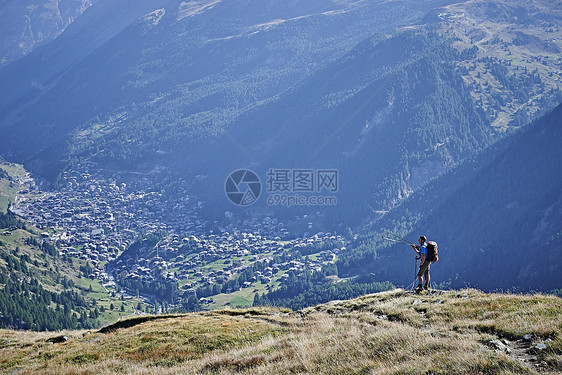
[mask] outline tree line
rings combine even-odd
[[[85,312],[89,310],[89,304],[79,293],[69,290],[58,293],[45,290],[35,278],[23,279],[18,278],[15,274],[7,275],[7,271],[4,267],[0,273],[0,285],[4,286],[0,291],[0,324],[0,328],[21,329],[40,331],[50,331],[66,329],[89,329],[99,325],[93,315]],[[79,310],[81,314],[77,315]]]

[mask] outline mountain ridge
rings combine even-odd
[[[0,331],[5,338],[2,350],[12,358],[0,357],[0,366],[6,370],[22,370],[34,373],[56,372],[64,375],[79,369],[103,374],[119,372],[159,374],[178,373],[226,373],[235,371],[246,374],[301,372],[314,373],[355,373],[359,371],[378,374],[392,374],[404,372],[488,373],[509,374],[556,373],[561,370],[562,348],[558,323],[562,309],[559,296],[487,294],[471,289],[417,295],[398,290],[364,296],[346,301],[335,301],[296,312],[268,307],[257,307],[241,310],[227,310],[178,316],[160,316],[152,320],[142,317],[125,320],[106,333],[81,331],[63,332],[58,343],[50,344],[49,340],[54,341],[53,333],[35,333]]]
[[[24,5],[20,2],[6,2],[0,6],[1,10],[1,23],[4,27],[0,41],[0,47],[2,51],[0,58],[0,64],[4,65],[26,55],[42,44],[54,39],[88,8],[93,4],[96,0],[66,0],[58,1],[41,0],[33,2],[28,2]]]
[[[175,1],[166,3],[157,23],[148,16],[136,21],[91,54],[88,60],[75,66],[31,107],[3,106],[9,110],[0,123],[7,135],[3,141],[6,157],[25,160],[30,169],[54,181],[61,171],[85,160],[98,162],[100,169],[164,168],[178,175],[217,177],[198,190],[211,192],[210,202],[224,197],[221,186],[230,171],[210,172],[218,163],[200,159],[207,149],[225,148],[233,168],[254,164],[244,156],[236,155],[240,150],[272,168],[276,161],[291,165],[298,154],[302,160],[328,168],[340,167],[348,180],[361,187],[349,191],[344,183],[340,201],[361,212],[360,221],[389,209],[423,185],[429,176],[441,174],[463,158],[475,153],[509,132],[554,105],[560,94],[554,71],[555,57],[527,55],[524,42],[513,42],[516,20],[511,15],[527,11],[527,25],[539,40],[550,34],[555,37],[558,13],[547,1],[540,4],[546,9],[535,13],[526,5],[508,6],[499,0],[494,3],[508,16],[476,25],[470,17],[479,17],[481,2],[425,4],[438,6],[436,23],[409,26],[421,11],[409,3],[396,8],[382,3],[331,6],[309,5],[314,11],[346,10],[318,18],[296,8],[275,8],[281,19],[299,19],[262,27],[257,34],[220,41],[216,37],[227,38],[249,27],[266,24],[269,19],[245,14],[247,24],[217,23],[205,30],[211,16],[221,18],[231,7],[228,2],[203,3],[211,6],[180,21]],[[360,37],[343,43],[342,38],[365,23],[364,17],[376,11],[392,16],[405,9],[410,19],[369,28],[391,37]],[[310,56],[286,44],[290,38],[298,46],[309,32],[315,38],[306,42],[315,47]],[[325,57],[332,39],[344,47],[339,61]],[[407,63],[407,53],[412,60],[406,67],[394,66],[392,74],[385,76],[384,60]],[[73,91],[74,103],[63,111],[51,111],[69,95]],[[352,165],[362,164],[380,159],[380,165],[357,172]],[[284,68],[278,53],[267,46],[276,44],[286,51]],[[436,50],[425,49],[428,61],[414,51],[429,42]],[[489,36],[478,39],[475,34],[489,35],[496,28],[502,31],[497,40]],[[542,14],[552,9],[551,21],[542,21]],[[91,65],[109,67],[94,75]],[[321,33],[336,28],[339,32],[328,38]],[[106,3],[101,3],[85,12],[93,14]],[[163,46],[157,43],[158,36],[170,38]],[[326,155],[327,146],[337,148],[333,155]],[[540,70],[530,71],[532,64],[542,63]],[[419,35],[419,40],[406,41],[408,35]],[[399,32],[404,23],[413,30]],[[197,56],[198,52],[207,57],[204,64]],[[416,70],[427,73],[424,82]],[[381,154],[395,155],[392,162]],[[290,36],[289,30],[297,30],[300,34]],[[464,18],[458,16],[465,10],[470,13]],[[296,153],[282,152],[291,146]],[[354,75],[347,63],[357,67]],[[388,138],[378,142],[376,134]],[[67,33],[80,26],[75,22]],[[249,56],[241,56],[238,51],[247,51]],[[337,217],[330,226],[341,223]],[[323,76],[324,83],[313,81]]]
[[[367,261],[367,253],[381,255],[372,270],[379,276],[396,283],[411,250],[397,245],[390,246],[379,238],[382,233],[373,228],[388,228],[394,231],[393,225],[401,225],[399,232],[404,236],[414,238],[424,233],[441,244],[443,256],[434,268],[443,282],[452,282],[452,286],[467,285],[490,289],[516,286],[525,290],[557,288],[559,284],[553,274],[558,273],[560,248],[557,239],[561,237],[557,224],[561,220],[558,214],[560,184],[556,166],[562,159],[559,144],[562,104],[549,113],[518,133],[432,183],[383,219],[367,228],[363,238],[376,248],[354,259]],[[481,272],[485,273],[487,278],[480,278]]]

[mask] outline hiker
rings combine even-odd
[[[417,255],[416,260],[421,259],[420,267],[416,275],[418,281],[418,285],[414,291],[419,292],[423,289],[428,290],[430,289],[430,276],[429,274],[430,264],[439,260],[437,243],[434,241],[430,241],[426,242],[427,238],[423,235],[419,237],[417,245],[410,241],[388,231],[386,233],[396,238],[389,238],[382,235],[383,240],[392,241],[398,243],[409,245],[413,248]],[[425,276],[425,285],[422,286],[422,276]]]
[[[422,235],[420,236],[418,241],[419,245],[411,245],[414,250],[419,257],[421,257],[421,263],[417,275],[418,281],[418,285],[415,290],[418,292],[422,290],[430,290],[430,265],[432,261],[436,261],[433,259],[429,259],[427,250],[426,237]],[[422,276],[426,277],[425,278],[425,283],[422,287]]]

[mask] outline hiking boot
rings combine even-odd
[[[418,293],[422,291],[423,289],[422,285],[420,284],[413,290],[417,293]]]
[[[431,288],[429,284],[425,284],[423,287],[424,290],[430,290]]]

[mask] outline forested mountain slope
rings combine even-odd
[[[94,301],[87,299],[75,283],[76,277],[79,272],[71,263],[61,261],[56,247],[51,243],[43,239],[31,228],[13,214],[0,212],[0,328],[36,330],[36,331],[86,328],[98,326],[99,311]]]
[[[121,169],[140,165],[160,163],[162,158],[156,151],[172,152],[188,142],[219,134],[230,121],[250,107],[281,92],[307,76],[310,72],[342,55],[360,41],[376,32],[388,32],[417,20],[434,7],[449,3],[445,1],[393,3],[381,2],[326,2],[280,3],[273,1],[219,1],[185,2],[169,0],[158,4],[148,1],[137,1],[132,8],[127,1],[98,1],[56,39],[22,59],[0,68],[1,92],[0,119],[2,154],[11,160],[23,161],[36,172],[55,178],[59,171],[77,158],[103,159],[104,163],[118,162]]]
[[[386,228],[400,233],[414,241],[423,233],[440,244],[440,261],[433,266],[434,282],[448,282],[453,286],[470,285],[488,289],[515,288],[524,290],[561,288],[560,277],[562,249],[561,241],[562,215],[562,173],[559,167],[562,162],[562,105],[511,138],[435,181],[365,231],[362,238],[365,242],[348,258],[340,262],[340,271],[345,272],[358,264],[371,264],[367,269],[373,271],[377,278],[399,283],[412,280],[413,251],[404,245],[397,245],[386,248],[389,244],[380,238]]]
[[[316,2],[297,3],[212,1],[185,3],[169,0],[156,9],[150,2],[140,2],[132,10],[123,2],[99,1],[71,25],[59,38],[22,59],[0,69],[3,82],[0,108],[1,148],[6,159],[24,162],[32,171],[55,182],[60,171],[86,160],[95,163],[100,174],[127,171],[165,171],[174,179],[185,178],[213,209],[207,212],[214,219],[232,207],[224,196],[224,180],[233,169],[253,167],[261,174],[272,168],[338,168],[341,182],[337,205],[324,224],[327,230],[377,218],[429,181],[557,104],[560,96],[559,56],[560,8],[548,0],[534,3],[494,1],[450,2]],[[255,206],[268,210],[264,199]]]

